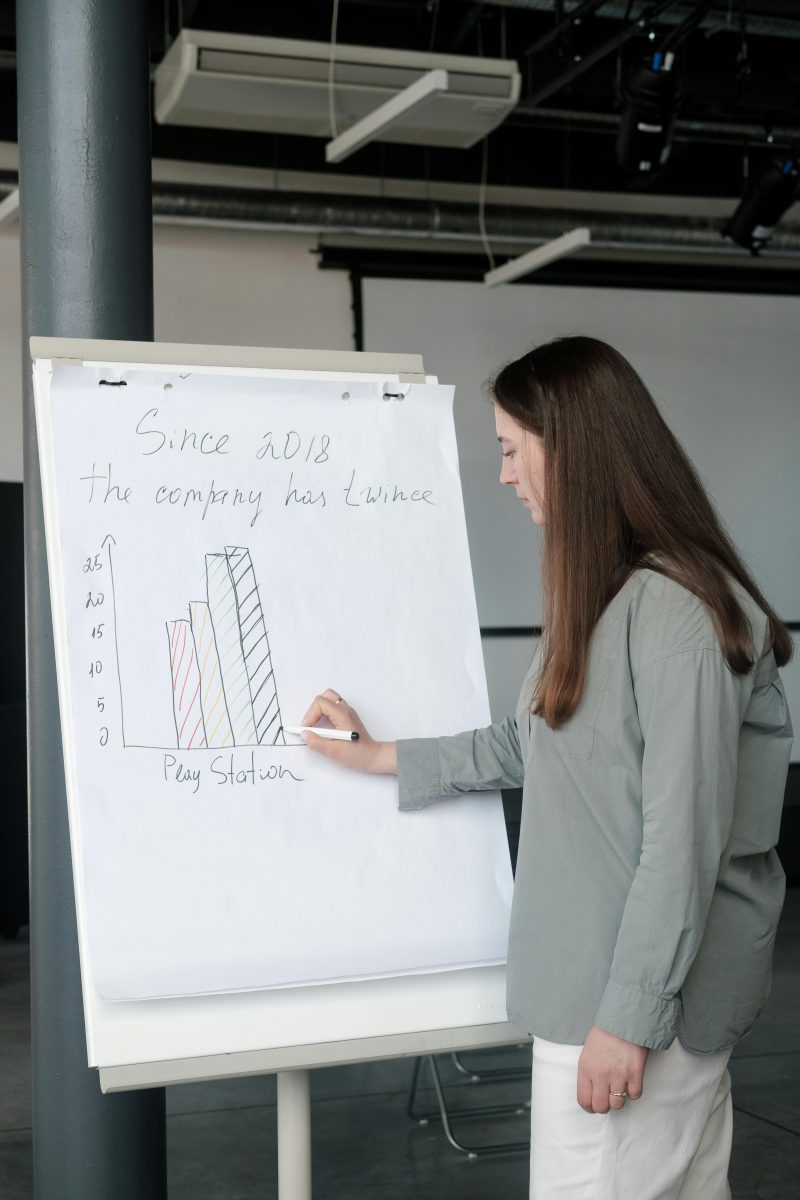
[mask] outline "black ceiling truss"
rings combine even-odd
[[[488,184],[521,188],[608,191],[650,190],[653,194],[736,197],[742,191],[745,156],[752,174],[777,146],[789,146],[800,130],[800,4],[797,0],[656,0],[393,0],[340,0],[338,39],[343,42],[418,50],[439,52],[514,57],[522,67],[526,93],[517,108],[489,140]],[[681,106],[675,128],[673,153],[665,168],[650,180],[632,179],[614,163],[614,146],[622,103],[620,82],[652,52],[654,44],[664,45],[690,19],[681,48]],[[153,0],[151,10],[152,61],[157,63],[182,24],[190,27],[327,42],[330,36],[332,0],[296,0],[290,5],[263,5],[244,0]],[[251,132],[153,126],[154,156],[295,171],[327,172],[323,140]],[[336,174],[476,185],[481,177],[481,147],[466,151],[373,143],[336,168]],[[0,0],[0,141],[16,140],[16,94],[13,2]]]
[[[532,108],[576,81],[642,31],[647,27],[648,20],[641,18],[635,21],[625,24],[610,38],[585,56],[576,56],[576,60],[571,67],[535,91],[527,100],[527,108]],[[649,18],[651,24],[664,12],[677,4],[677,0],[659,0]]]
[[[551,28],[541,35],[522,52],[522,56],[526,58],[540,55],[552,45],[565,40],[565,36],[580,25],[583,19],[594,12],[604,4],[606,0],[585,0],[570,12],[568,16],[564,15],[563,4],[558,4],[554,9],[555,23]]]
[[[729,0],[654,0],[646,5],[639,0],[523,0],[432,0],[340,0],[338,40],[425,50],[447,53],[505,55],[519,60],[525,82],[523,99],[504,125],[492,134],[488,183],[515,187],[570,188],[606,191],[647,190],[672,194],[736,196],[742,188],[743,154],[767,158],[776,144],[789,145],[800,128],[800,7],[789,0],[747,0],[746,11],[755,27],[769,21],[797,31],[797,39],[766,37],[743,29],[741,0],[732,10]],[[651,180],[634,179],[615,165],[613,152],[621,105],[620,80],[652,51],[658,45],[681,46],[682,103],[675,131],[675,148],[668,165]],[[291,6],[255,6],[245,0],[183,0],[183,20],[196,26],[327,41],[333,0],[299,0]],[[154,129],[155,152],[176,158],[201,153],[200,144],[217,145],[223,161],[270,165],[280,169],[325,170],[323,144],[317,140],[242,133],[233,135]],[[480,151],[433,150],[384,144],[367,146],[338,168],[339,173],[473,183],[480,179]]]

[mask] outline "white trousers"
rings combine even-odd
[[[531,1171],[530,1199],[540,1200],[730,1200],[727,1177],[732,1135],[732,1110],[728,1070],[729,1049],[710,1055],[692,1055],[675,1040],[668,1050],[650,1052],[646,1063],[642,1097],[606,1114],[588,1114],[576,1103],[577,1065],[583,1047],[553,1043],[535,1037],[533,1047]]]

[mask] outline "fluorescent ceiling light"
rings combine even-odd
[[[325,155],[328,163],[341,161],[370,141],[378,139],[383,132],[412,112],[420,108],[433,97],[449,89],[448,71],[436,68],[427,72],[413,83],[353,125],[345,132],[326,144]]]
[[[592,238],[589,227],[578,227],[553,240],[546,243],[525,254],[511,260],[499,267],[489,271],[484,276],[484,282],[490,287],[506,283],[532,272],[589,244]]]

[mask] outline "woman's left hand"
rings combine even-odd
[[[642,1096],[644,1071],[649,1049],[627,1041],[593,1025],[586,1039],[578,1064],[577,1095],[578,1105],[588,1113],[606,1113],[611,1109],[619,1109],[623,1107],[627,1099],[638,1099]]]

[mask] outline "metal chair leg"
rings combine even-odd
[[[470,1146],[457,1139],[450,1118],[473,1119],[484,1116],[495,1116],[512,1114],[523,1115],[530,1109],[529,1103],[505,1105],[497,1105],[451,1111],[448,1107],[435,1055],[427,1055],[424,1060],[429,1064],[439,1109],[421,1112],[416,1109],[417,1094],[423,1058],[418,1058],[415,1063],[407,1109],[408,1115],[423,1126],[432,1121],[441,1121],[443,1130],[448,1141],[456,1150],[467,1155],[471,1159],[504,1153],[529,1152],[529,1141],[486,1144],[482,1146]]]
[[[451,1052],[450,1057],[454,1067],[459,1073],[467,1078],[471,1083],[478,1083],[481,1079],[480,1075],[471,1071],[463,1065],[457,1052]]]
[[[425,1113],[418,1113],[415,1109],[419,1079],[423,1061],[423,1057],[419,1056],[415,1060],[412,1078],[406,1109],[408,1117],[415,1121],[422,1126],[427,1125],[429,1121],[429,1115]]]
[[[508,1067],[487,1068],[479,1070],[471,1068],[465,1064],[457,1052],[451,1052],[451,1059],[456,1070],[472,1082],[476,1083],[487,1080],[504,1080],[509,1081],[527,1078],[530,1073],[530,1068]]]

